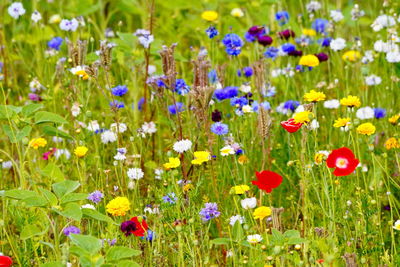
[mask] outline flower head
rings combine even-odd
[[[398,230],[400,230],[400,220],[397,220],[394,224],[393,229]]]
[[[346,61],[349,61],[354,62],[361,58],[361,55],[359,51],[350,50],[352,51],[348,51],[343,54],[342,59]]]
[[[400,144],[398,140],[396,138],[392,137],[388,139],[387,139],[384,144],[384,145],[387,150],[400,148]]]
[[[353,153],[349,148],[343,147],[332,151],[329,155],[326,162],[328,167],[331,168],[335,168],[334,172],[332,173],[336,176],[346,176],[350,174],[355,170],[359,163],[359,160],[355,158],[354,154]]]
[[[226,156],[235,154],[235,152],[233,148],[229,145],[227,145],[220,149],[220,152],[222,156]]]
[[[335,121],[333,125],[336,128],[345,127],[349,125],[350,124],[350,120],[352,120],[348,117],[346,118],[339,118],[336,120]]]
[[[246,192],[250,190],[250,187],[247,185],[236,185],[238,186],[233,186],[230,191],[232,193],[239,195],[245,194]]]
[[[128,236],[132,234],[139,237],[143,237],[148,229],[148,226],[146,221],[144,217],[140,216],[136,216],[127,221],[123,222],[120,227],[121,231],[126,235],[124,236]]]
[[[74,153],[76,156],[80,158],[85,156],[87,153],[88,152],[88,148],[84,146],[79,146],[75,148]]]
[[[220,122],[217,122],[211,125],[211,130],[214,134],[219,135],[226,135],[229,131],[228,125],[224,124]]]
[[[301,128],[303,124],[295,122],[293,118],[290,119],[286,121],[282,121],[281,124],[281,126],[287,131],[290,133],[292,133],[296,132]]]
[[[71,226],[64,228],[63,232],[65,234],[63,235],[69,236],[71,234],[80,234],[81,232],[79,228],[75,226]]]
[[[361,106],[361,102],[359,98],[360,97],[350,95],[346,97],[341,99],[340,102],[341,105],[349,107],[359,107]]]
[[[214,21],[218,19],[218,13],[216,11],[212,11],[210,10],[208,11],[204,11],[201,15],[202,19],[207,20],[205,21],[210,21],[210,22]]]
[[[371,123],[363,123],[357,127],[357,133],[365,135],[371,135],[375,133],[376,129],[376,127]]]
[[[262,236],[258,234],[253,234],[255,235],[248,235],[247,237],[247,241],[251,244],[255,244],[259,243],[263,240]]]
[[[218,211],[218,207],[217,203],[205,203],[205,207],[200,211],[199,215],[200,215],[202,220],[204,221],[208,221],[212,219],[220,216],[220,212]]]
[[[293,117],[293,122],[297,123],[298,124],[305,124],[309,123],[311,118],[313,117],[313,113],[309,111],[304,111],[296,113],[295,113]]]
[[[191,141],[187,139],[183,139],[183,140],[178,141],[174,143],[173,148],[173,150],[177,152],[178,153],[182,153],[191,149],[192,143]]]
[[[25,14],[26,11],[23,6],[21,2],[14,2],[8,7],[8,11],[9,15],[15,19],[17,19],[21,16]]]
[[[168,170],[171,169],[179,167],[181,163],[180,162],[179,158],[170,157],[168,162],[163,164],[164,168]]]
[[[254,210],[253,215],[254,219],[258,219],[262,220],[266,217],[270,216],[272,213],[272,212],[271,208],[265,206],[261,206]]]
[[[128,91],[128,88],[124,85],[119,85],[111,89],[112,94],[115,96],[121,96],[125,95]]]
[[[126,197],[116,197],[107,204],[106,207],[107,212],[113,215],[114,216],[125,216],[127,211],[131,210],[130,209],[130,205],[131,205],[129,201]]]
[[[29,143],[29,147],[31,147],[35,149],[38,149],[40,147],[45,147],[47,145],[47,141],[43,138],[33,138],[35,139],[31,139]]]
[[[104,196],[104,195],[101,191],[97,190],[93,192],[89,194],[90,195],[86,198],[89,200],[96,204],[97,204],[101,201]]]
[[[194,158],[191,162],[192,164],[197,165],[201,165],[201,164],[210,160],[210,153],[207,151],[197,151],[195,152],[194,153]]]
[[[303,97],[304,100],[310,102],[315,102],[322,101],[326,99],[326,95],[322,92],[318,92],[314,90],[309,91],[311,92],[306,93]]]
[[[255,197],[251,197],[253,198],[246,198],[242,200],[241,199],[241,204],[242,208],[247,209],[245,210],[249,209],[252,209],[256,207],[257,203],[257,201]]]
[[[310,67],[314,67],[318,66],[320,62],[319,61],[318,57],[314,55],[305,55],[300,58],[299,65]]]
[[[255,185],[260,189],[266,191],[267,193],[271,193],[272,189],[276,188],[281,184],[283,180],[282,176],[272,171],[266,170],[260,172],[256,172],[256,174],[257,180],[251,182]]]

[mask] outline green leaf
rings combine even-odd
[[[23,138],[29,135],[32,129],[32,127],[28,125],[26,126],[21,130],[17,129],[13,129],[10,125],[5,124],[3,125],[2,126],[3,130],[8,137],[11,143],[15,143],[22,140],[22,138]]]
[[[26,117],[27,117],[38,110],[44,107],[43,106],[42,104],[36,104],[32,103],[34,104],[29,104],[25,106],[22,107],[22,114]]]
[[[244,232],[242,227],[239,221],[237,220],[234,225],[233,228],[233,239],[238,242],[239,241],[241,241],[244,237]]]
[[[32,207],[42,207],[47,205],[48,203],[48,201],[42,196],[31,196],[33,197],[28,197],[21,200],[22,201],[27,205],[25,206]]]
[[[300,238],[300,232],[296,230],[288,230],[284,233],[284,237],[287,238]]]
[[[115,223],[110,217],[99,212],[95,210],[83,208],[82,211],[82,212],[85,217],[89,217],[97,220],[100,221],[111,223],[115,224]]]
[[[288,239],[287,244],[289,245],[293,245],[300,244],[305,242],[305,239],[298,237],[292,237]]]
[[[50,162],[50,163],[46,164],[48,165],[40,171],[43,176],[51,178],[53,180],[57,181],[61,181],[65,179],[64,175],[60,169],[56,164]]]
[[[50,262],[43,264],[41,264],[40,267],[65,267],[65,265],[58,261],[57,262],[55,261],[51,262]]]
[[[68,203],[62,211],[60,212],[62,216],[72,219],[77,220],[75,221],[80,221],[82,217],[82,212],[80,207],[77,203],[71,202],[73,203]]]
[[[43,230],[39,228],[39,227],[35,225],[30,224],[25,226],[24,226],[20,234],[20,238],[23,240],[25,240],[31,238],[31,237],[45,234],[47,232],[47,228]]]
[[[272,235],[271,240],[274,244],[279,245],[283,245],[283,244],[285,240],[284,235],[280,232],[274,228],[272,228]]]
[[[67,124],[68,122],[61,116],[57,114],[45,111],[40,111],[35,114],[35,123],[37,124],[49,122],[61,124]]]
[[[211,240],[211,243],[217,245],[229,245],[231,243],[231,239],[227,238],[218,238]]]
[[[101,248],[102,244],[101,240],[89,235],[71,234],[70,233],[70,238],[73,244],[84,250],[90,254],[93,255],[97,253]]]
[[[23,108],[10,105],[0,105],[0,119],[10,119],[21,111],[21,109]]]
[[[42,193],[44,197],[51,206],[57,205],[58,200],[57,199],[57,198],[52,192],[48,190],[43,188],[39,188],[40,192]]]
[[[71,193],[66,195],[60,199],[61,204],[64,204],[70,202],[79,201],[87,199],[88,195],[87,193]]]
[[[107,261],[117,261],[121,259],[127,258],[140,255],[142,253],[140,250],[136,250],[131,248],[120,246],[114,246],[110,248],[107,253],[106,256]]]
[[[118,261],[117,267],[141,267],[141,265],[134,261],[128,260],[124,260],[119,262]]]
[[[13,189],[14,190],[10,190],[6,191],[4,195],[7,197],[17,199],[24,199],[30,197],[38,196],[40,195],[36,192],[27,190]]]
[[[27,125],[21,130],[17,132],[17,136],[16,137],[17,141],[20,141],[25,137],[29,135],[32,129],[32,127],[28,125]]]
[[[61,198],[65,195],[74,191],[80,186],[80,183],[76,181],[68,180],[64,180],[64,181],[56,183],[52,185],[53,190],[57,196],[57,197]]]
[[[67,133],[56,128],[50,125],[46,125],[42,127],[42,130],[46,135],[51,136],[55,136],[63,138],[72,139],[72,136]]]

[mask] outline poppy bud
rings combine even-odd
[[[215,109],[212,113],[212,121],[214,122],[218,122],[222,120],[222,113],[216,109],[216,111]]]
[[[266,35],[258,37],[258,43],[259,43],[264,46],[266,46],[270,45],[273,41],[273,40],[270,36]]]

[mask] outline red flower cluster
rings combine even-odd
[[[7,256],[0,256],[0,267],[8,267],[12,265],[13,263],[11,258]]]
[[[331,168],[335,168],[334,172],[332,173],[336,176],[345,176],[349,175],[354,172],[359,163],[359,160],[355,158],[355,156],[349,148],[343,147],[332,151],[328,157],[326,162],[328,167]]]
[[[265,170],[261,172],[256,172],[256,174],[257,180],[251,182],[255,185],[260,189],[266,191],[267,193],[271,193],[272,189],[276,188],[281,184],[283,180],[282,176],[272,171]]]
[[[147,223],[143,217],[139,216],[135,216],[128,221],[123,222],[120,227],[122,232],[124,232],[126,236],[128,236],[132,234],[136,236],[143,237],[148,229],[148,227]]]
[[[282,121],[281,124],[281,126],[287,131],[290,133],[293,133],[297,131],[301,128],[303,124],[299,123],[296,123],[293,118],[290,119],[286,121]]]

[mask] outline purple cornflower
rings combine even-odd
[[[121,96],[125,95],[128,91],[128,88],[124,85],[119,85],[111,89],[112,94],[116,96]]]
[[[115,101],[110,102],[110,107],[112,108],[121,109],[119,108],[124,108],[125,106],[123,102],[117,100],[113,100]]]
[[[125,236],[128,236],[133,233],[130,232],[133,232],[138,229],[137,228],[135,222],[129,220],[129,221],[122,222],[120,228],[123,233],[124,231]]]
[[[138,105],[138,110],[141,111],[142,111],[143,106],[145,102],[145,98],[143,96],[138,102],[137,107]]]
[[[62,46],[63,40],[61,37],[55,37],[53,38],[49,41],[48,42],[47,44],[49,48],[59,51],[60,49],[61,44]]]
[[[325,37],[327,38],[322,38],[317,41],[317,43],[324,47],[329,47],[330,45],[330,43],[332,39],[331,37]]]
[[[218,211],[218,207],[217,203],[205,203],[205,207],[199,212],[199,216],[200,215],[202,220],[206,222],[212,219],[220,216],[220,212]]]
[[[318,58],[318,60],[321,62],[323,62],[328,60],[329,56],[326,54],[322,52],[314,55]]]
[[[259,36],[257,40],[259,44],[263,45],[264,46],[269,46],[273,41],[273,40],[270,36],[266,35],[262,35],[264,36]]]
[[[70,227],[66,227],[63,231],[63,233],[67,236],[69,236],[71,234],[80,234],[81,232],[79,228],[75,226],[68,226]]]
[[[180,112],[184,111],[184,104],[180,102],[175,102],[177,103],[169,106],[168,105],[168,109],[170,113],[170,114],[175,115]]]
[[[329,23],[328,20],[319,18],[317,18],[312,24],[312,28],[318,33],[324,33]]]
[[[251,77],[253,74],[253,69],[250,67],[244,67],[243,69],[239,69],[237,73],[240,78],[242,76],[242,72],[243,73],[245,77]]]
[[[386,110],[383,108],[374,108],[374,115],[376,119],[384,118],[386,115]]]
[[[97,190],[93,192],[89,194],[90,195],[86,198],[89,200],[96,204],[97,204],[101,201],[104,196],[104,195],[101,191]]]
[[[211,125],[211,130],[214,134],[219,135],[224,135],[228,133],[229,131],[228,125],[224,124],[220,122],[217,122]]]
[[[166,203],[175,204],[178,199],[175,194],[176,193],[172,192],[162,197],[162,198],[165,204]]]
[[[214,122],[218,122],[222,120],[222,113],[218,110],[217,109],[213,111],[212,114],[212,121]]]
[[[28,96],[31,101],[41,101],[42,99],[38,94],[30,93],[29,92]]]
[[[248,99],[244,97],[235,97],[230,100],[231,107],[232,106],[237,106],[241,107],[248,104]]]
[[[114,246],[116,244],[117,240],[116,238],[112,239],[102,239],[102,243],[104,247],[104,243],[107,242],[109,246]]]
[[[214,26],[210,26],[210,27],[205,30],[207,31],[205,31],[209,38],[211,39],[218,35],[219,33],[217,29]]]

